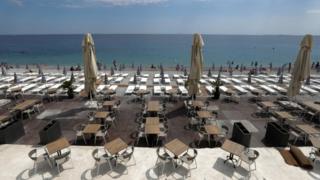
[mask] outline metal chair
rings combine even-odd
[[[171,156],[170,158],[170,155],[165,152],[161,154],[160,153],[160,149],[161,151],[162,147],[158,147],[156,153],[157,151],[157,157],[158,155],[156,162],[155,168],[161,165],[162,165],[161,175],[163,174],[165,167],[166,163],[168,163],[172,162],[173,167],[175,167],[174,160]]]
[[[105,144],[106,142],[105,136],[108,136],[109,138],[109,134],[107,128],[104,126],[102,127],[101,128],[95,135],[94,144],[96,144],[96,139],[98,138],[102,138],[104,141]]]
[[[113,158],[107,154],[103,154],[102,156],[99,156],[99,149],[95,149],[94,151],[93,149],[92,156],[95,161],[95,166],[94,164],[95,168],[97,165],[98,170],[97,168],[97,174],[95,175],[99,175],[100,168],[101,164],[108,163],[108,164],[112,171],[112,166],[110,162],[110,160]]]
[[[195,168],[192,168],[192,169],[196,169],[197,167],[196,156],[197,158],[198,153],[196,149],[193,149],[193,153],[191,154],[190,155],[189,150],[179,158],[181,159],[179,160],[183,161],[181,162],[187,164],[188,165],[188,169],[191,177],[191,169],[191,168],[190,168],[193,163],[195,163],[196,167],[195,165]]]
[[[34,172],[35,175],[37,172],[37,168],[38,164],[46,160],[47,160],[48,156],[45,152],[43,155],[42,153],[39,157],[37,152],[38,150],[36,149],[31,150],[28,154],[29,158],[34,162],[33,168]]]
[[[55,156],[53,157],[54,161],[55,162],[57,167],[58,173],[60,176],[60,165],[61,165],[66,161],[71,160],[72,166],[73,168],[73,163],[71,159],[71,151],[69,148],[68,150],[60,155]]]
[[[134,154],[134,146],[130,146],[128,147],[127,147],[125,151],[118,155],[116,161],[117,159],[117,162],[123,163],[123,162],[127,165],[128,162],[132,159],[134,160],[134,164],[133,165],[137,164],[136,163],[136,161],[133,154]]]
[[[86,145],[86,143],[85,137],[83,131],[83,130],[86,125],[85,124],[81,124],[77,126],[74,130],[76,133],[76,138],[74,144],[76,144],[79,137],[81,137],[84,141]]]
[[[240,157],[240,164],[238,165],[241,165],[242,161],[246,162],[249,166],[249,178],[251,175],[251,171],[256,170],[256,162],[255,162],[256,160],[259,156],[259,152],[257,150],[253,150],[253,155],[255,155],[251,157],[245,154],[242,154]],[[253,169],[251,169],[251,166],[253,163],[255,168]]]

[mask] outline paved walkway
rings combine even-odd
[[[0,145],[0,165],[1,163],[0,179],[10,180],[11,179],[21,180],[26,179],[77,179],[92,179],[92,173],[95,174],[94,163],[91,153],[95,147],[85,146],[71,146],[73,167],[70,160],[63,165],[60,176],[57,176],[57,169],[50,169],[46,163],[41,164],[38,170],[38,174],[31,177],[32,173],[30,170],[33,166],[33,162],[28,157],[28,153],[33,147],[29,145]],[[297,180],[320,179],[320,163],[316,164],[313,171],[306,171],[300,168],[286,165],[279,152],[273,148],[255,148],[260,152],[260,156],[257,160],[257,170],[252,173],[251,179],[264,179],[269,180],[277,179],[285,180],[283,179]],[[248,166],[244,163],[235,169],[229,164],[224,164],[223,161],[228,154],[219,148],[210,149],[209,148],[198,149],[199,153],[197,159],[198,169],[192,170],[190,179],[244,179],[248,174]],[[101,167],[99,176],[95,177],[95,179],[146,179],[152,180],[157,178],[157,174],[159,174],[159,168],[154,169],[154,167],[157,157],[155,148],[135,148],[134,156],[137,164],[127,168],[121,164],[111,172],[109,168],[105,165]],[[173,171],[172,166],[168,165],[165,171],[168,179],[184,179],[187,174],[186,168],[181,167]],[[303,147],[302,150],[307,155],[311,147]],[[134,164],[134,161],[130,161],[128,165]],[[165,179],[165,175],[160,178]]]

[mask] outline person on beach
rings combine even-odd
[[[70,68],[70,71],[74,71],[74,67],[72,65]]]
[[[117,64],[115,58],[113,61],[113,65],[115,69],[116,71],[117,69]]]

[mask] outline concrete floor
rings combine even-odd
[[[155,168],[155,165],[157,157],[155,148],[135,148],[134,156],[136,162],[135,166],[133,160],[129,161],[128,166],[120,164],[111,171],[109,167],[105,164],[101,166],[99,175],[96,176],[97,169],[94,166],[94,161],[91,155],[92,150],[98,147],[88,146],[71,146],[71,154],[72,164],[70,160],[64,163],[61,168],[61,173],[59,177],[56,168],[50,168],[46,162],[39,165],[37,174],[33,174],[33,162],[28,158],[27,154],[33,147],[29,145],[0,145],[0,150],[1,154],[0,159],[1,168],[0,175],[0,179],[7,180],[14,179],[18,180],[35,179],[79,179],[83,180],[95,178],[96,179],[126,179],[131,180],[136,179],[141,180],[146,179],[150,180],[157,179],[160,174],[160,167]],[[188,173],[186,166],[182,166],[174,170],[171,164],[167,164],[163,175],[159,179],[200,179],[198,180],[213,179],[221,180],[230,179],[247,179],[248,173],[248,165],[244,163],[235,169],[229,163],[223,164],[224,158],[229,154],[219,148],[203,148],[198,150],[197,165],[196,169],[191,170],[191,177],[186,177]],[[286,164],[278,151],[274,148],[255,148],[261,153],[256,162],[257,170],[253,171],[250,179],[269,180],[282,179],[299,180],[320,179],[320,163],[317,163],[312,171],[306,171],[298,167],[290,166]],[[302,151],[307,155],[311,147],[302,147]],[[194,164],[190,167],[195,167]]]

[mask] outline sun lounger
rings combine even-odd
[[[14,79],[14,77],[9,77],[5,79],[4,78],[3,82],[8,83],[13,81]]]
[[[311,88],[306,86],[302,86],[301,89],[302,89],[313,95],[317,94],[319,92]]]
[[[165,78],[164,81],[165,79],[164,83],[166,84],[170,84],[170,82],[171,82],[169,78]]]
[[[53,86],[53,84],[45,84],[38,86],[38,87],[31,90],[31,93],[35,94],[39,94],[40,93],[44,90],[50,87],[51,86]]]
[[[41,81],[42,77],[38,77],[33,79],[29,82],[33,83],[36,83]]]
[[[99,93],[103,91],[108,85],[101,84],[100,86],[99,84],[96,90],[97,93]]]
[[[148,78],[143,77],[143,78],[140,79],[140,83],[144,84],[147,83]]]
[[[115,83],[119,83],[125,78],[121,77],[118,77],[114,80]]]
[[[125,93],[125,95],[131,95],[135,89],[135,85],[129,85],[126,90]]]
[[[267,91],[267,93],[275,95],[276,94],[278,93],[273,89],[269,87],[266,85],[260,85],[261,88],[265,91]]]
[[[273,78],[266,78],[265,80],[272,83],[278,83],[279,79]]]
[[[255,77],[264,78],[268,78],[268,76],[263,74],[260,74]]]
[[[156,95],[161,95],[162,93],[161,86],[154,86],[153,90],[153,94]]]
[[[246,94],[249,92],[240,86],[238,85],[237,85],[233,85],[234,88],[241,94]]]
[[[178,88],[179,92],[183,95],[188,95],[188,93],[187,89],[183,86],[178,86]]]
[[[177,74],[173,74],[173,78],[176,79],[180,78],[180,75]]]
[[[204,78],[208,78],[209,77],[205,74],[204,74],[200,77]]]
[[[15,89],[21,89],[29,84],[19,84],[17,85],[12,86],[7,89],[7,92],[10,92]]]
[[[147,90],[147,86],[145,85],[140,85],[139,88],[139,90]]]
[[[207,81],[211,83],[215,83],[216,79],[211,78],[207,80]]]
[[[228,88],[224,86],[219,86],[219,89],[224,93],[226,93],[228,90]]]
[[[167,92],[172,89],[172,86],[165,86],[165,92]]]
[[[30,84],[22,88],[21,91],[24,93],[36,87],[38,85],[35,83],[31,84]]]
[[[318,91],[320,91],[320,85],[310,85],[310,87]]]
[[[119,87],[116,85],[111,85],[109,88],[110,90],[117,91],[115,90]]]
[[[265,84],[266,82],[266,81],[258,78],[254,78],[255,81],[261,84]]]
[[[128,73],[125,73],[120,75],[125,78],[126,77],[128,76]]]
[[[287,93],[287,89],[284,88],[277,85],[270,85],[268,86],[278,91],[283,94],[286,94]]]
[[[140,76],[148,78],[149,76],[149,74],[143,74]]]
[[[160,78],[154,78],[153,81],[154,84],[160,84]]]
[[[311,79],[310,81],[315,83],[320,84],[320,79]]]
[[[82,84],[83,85],[78,85],[76,89],[74,91],[75,93],[79,93],[84,89],[84,85]]]
[[[0,89],[6,89],[10,87],[12,85],[8,83],[4,84],[0,84]]]
[[[200,83],[204,85],[207,85],[209,83],[204,79],[200,79]]]
[[[214,90],[214,88],[212,86],[208,85],[206,86],[205,87],[205,88],[208,92],[209,94],[213,94]]]
[[[226,84],[231,84],[232,83],[229,79],[223,78],[222,77],[221,81]]]
[[[184,82],[186,82],[182,79],[178,79],[176,80],[178,85],[184,85]]]
[[[134,77],[131,77],[129,81],[129,83],[133,83],[134,81]]]
[[[65,81],[67,78],[68,77],[61,77],[56,79],[52,82],[59,83]]]
[[[61,87],[62,83],[57,83],[47,89],[49,90],[50,91],[51,91],[59,89]]]
[[[122,74],[117,73],[113,75],[111,76],[113,77],[118,77]]]
[[[237,84],[242,84],[243,82],[238,79],[235,78],[231,78],[231,81]]]

